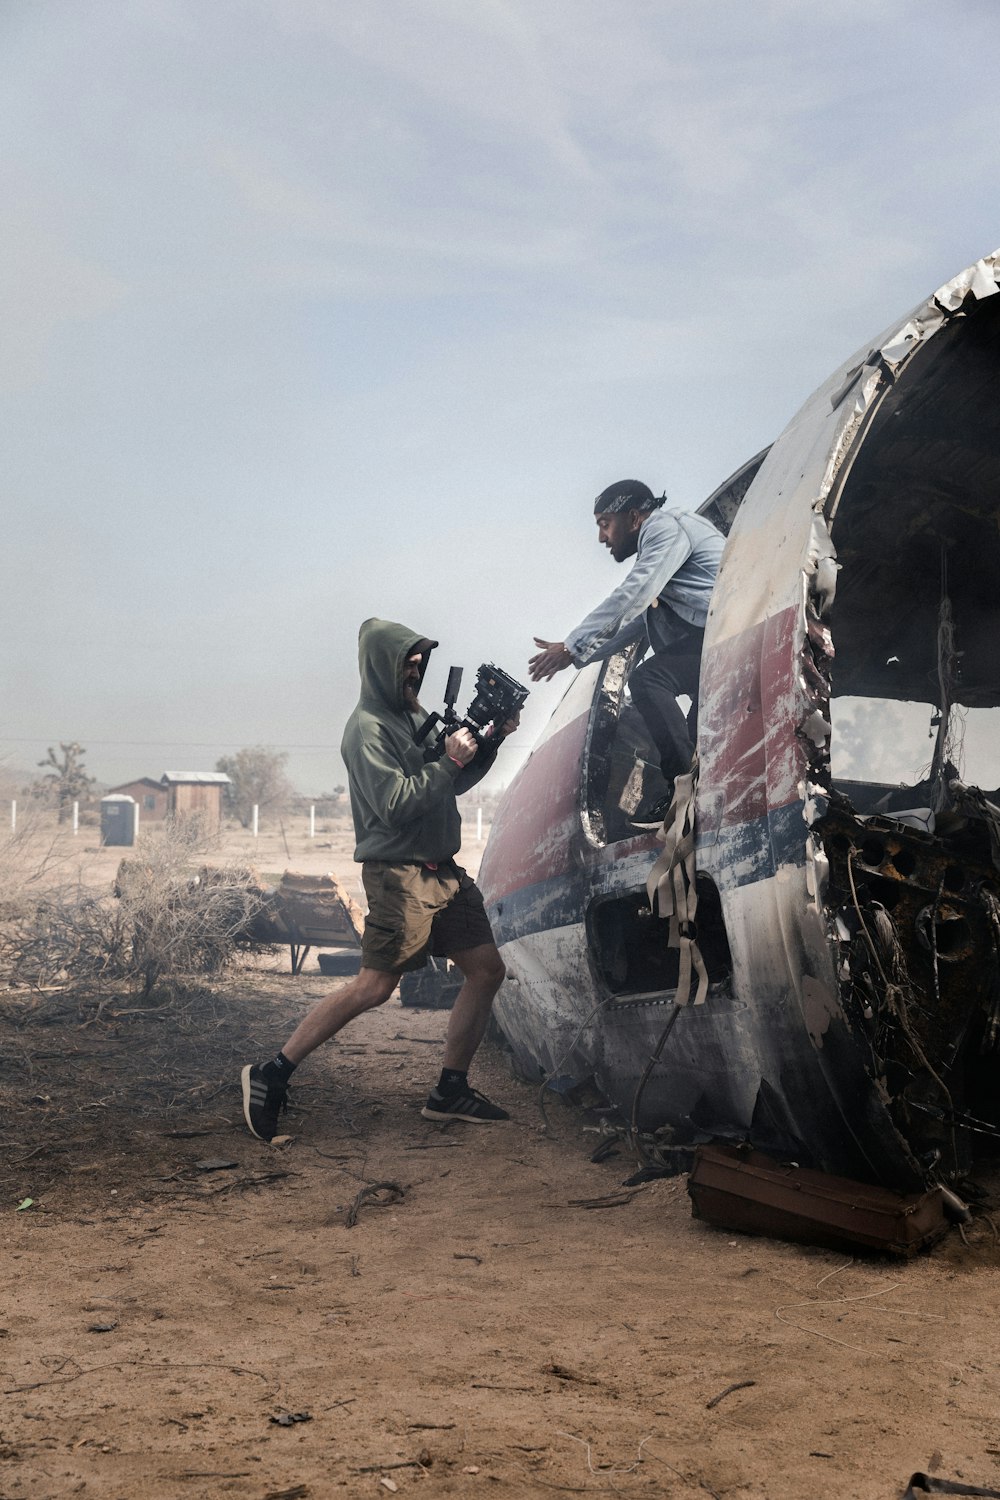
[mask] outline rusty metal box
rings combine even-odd
[[[688,1184],[694,1215],[722,1228],[855,1251],[867,1249],[908,1257],[942,1237],[948,1230],[940,1188],[910,1195],[778,1161],[751,1148],[725,1143],[698,1146]]]

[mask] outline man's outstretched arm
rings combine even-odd
[[[639,615],[615,633],[605,638],[599,645],[591,647],[585,655],[575,647],[575,639],[583,630],[587,622],[577,628],[569,637],[572,646],[565,642],[548,642],[536,637],[535,644],[543,648],[537,655],[529,659],[529,671],[533,681],[549,680],[558,672],[571,665],[581,667],[596,659],[605,659],[643,637],[645,631],[644,616]]]
[[[565,643],[575,662],[581,666],[597,659],[605,659],[643,635],[645,611],[660,595],[670,580],[691,554],[692,545],[686,532],[670,514],[655,511],[640,530],[638,554],[627,578],[572,631],[568,633]]]

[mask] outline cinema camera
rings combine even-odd
[[[529,695],[529,691],[506,673],[492,664],[483,664],[477,671],[475,695],[464,718],[459,717],[455,706],[461,687],[463,668],[455,667],[450,668],[445,695],[445,708],[442,714],[430,713],[416,736],[418,744],[426,740],[437,726],[441,726],[433,741],[424,751],[425,760],[438,759],[443,752],[446,737],[463,727],[472,733],[480,747],[488,744],[499,732],[502,725],[518,713]]]

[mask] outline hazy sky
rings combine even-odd
[[[810,391],[857,346],[1000,241],[1000,131],[997,127],[1000,9],[993,0],[686,0],[0,0],[0,178],[6,230],[0,240],[0,491],[4,500],[0,754],[7,767],[32,766],[56,740],[82,740],[89,769],[108,784],[169,769],[210,769],[219,755],[255,742],[290,749],[293,780],[315,793],[343,777],[336,748],[356,694],[356,627],[372,613],[403,621],[443,642],[424,697],[438,702],[448,664],[492,659],[523,679],[534,632],[556,640],[623,575],[596,542],[591,499],[611,480],[635,476],[694,505],[784,426]],[[566,683],[534,690],[517,749],[526,750]]]

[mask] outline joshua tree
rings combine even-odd
[[[73,802],[85,798],[96,779],[86,774],[83,763],[84,749],[78,742],[60,743],[61,756],[57,757],[54,747],[48,747],[47,758],[37,764],[47,772],[42,779],[50,785],[57,797],[59,823],[65,821],[69,815]]]

